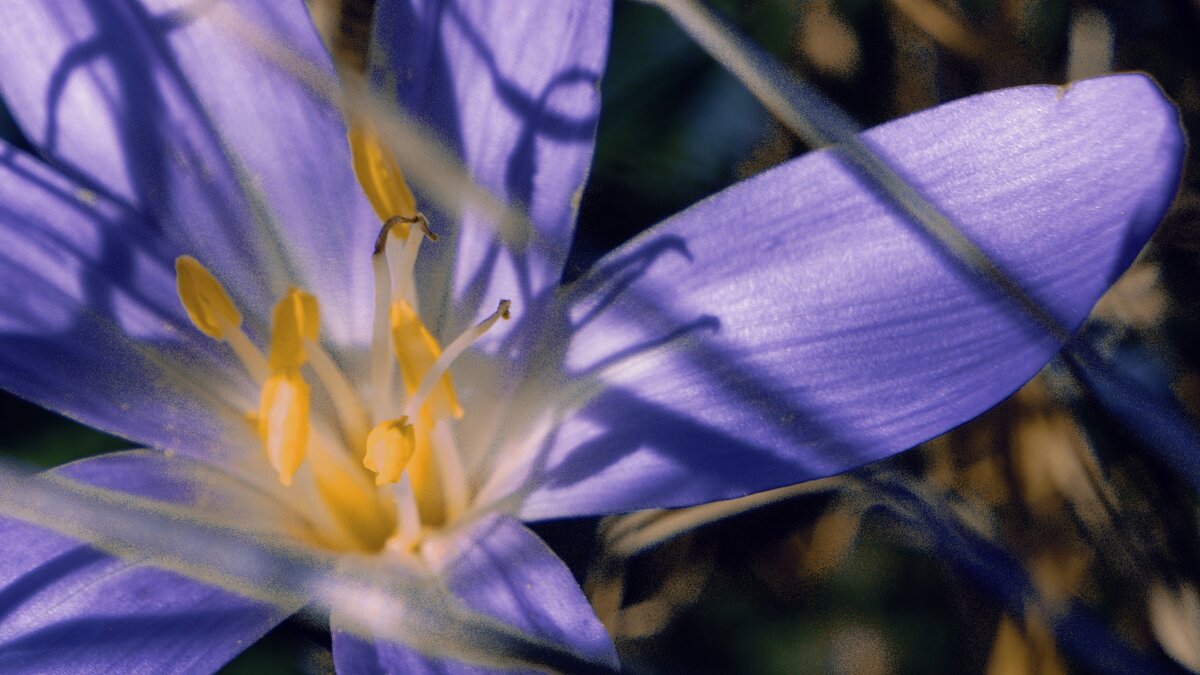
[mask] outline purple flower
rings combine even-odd
[[[359,188],[340,112],[210,20],[171,0],[67,0],[0,4],[0,90],[41,157],[0,148],[0,387],[149,448],[78,462],[58,474],[102,488],[201,509],[212,523],[236,525],[265,537],[427,569],[467,606],[602,664],[615,664],[615,651],[567,569],[520,521],[697,504],[834,474],[903,450],[982,413],[1038,371],[1061,346],[925,239],[833,152],[816,152],[735,186],[646,232],[571,286],[557,285],[592,150],[611,9],[604,1],[380,0],[374,54],[379,84],[447,140],[480,185],[528,212],[533,230],[514,240],[469,210],[460,221],[427,212],[439,240],[422,244],[422,220],[365,126],[355,126]],[[1125,75],[1054,87],[1027,87],[966,99],[870,130],[864,141],[943,211],[1063,325],[1074,329],[1146,241],[1174,194],[1184,145],[1174,110],[1145,76]],[[0,667],[7,671],[201,671],[215,669],[283,618],[287,611],[129,560],[119,560],[29,524],[0,523]],[[301,1],[243,0],[238,12],[326,70],[331,69]],[[334,608],[334,655],[339,671],[410,671],[442,660],[343,631]],[[511,299],[511,321],[485,320]]]

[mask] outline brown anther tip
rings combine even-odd
[[[498,313],[500,313],[502,319],[507,320],[511,318],[510,310],[511,304],[512,304],[510,300],[505,299],[500,301],[498,309]]]
[[[416,216],[415,221],[422,229],[426,237],[431,241],[437,241],[440,237],[431,229],[427,217],[422,213],[418,212]]]
[[[392,216],[383,224],[377,237],[373,250],[373,255],[378,255],[383,253],[386,247],[387,238],[393,228],[400,223],[407,223],[411,221],[401,216]]]
[[[431,230],[425,215],[418,212],[416,215],[411,217],[398,215],[390,217],[383,225],[377,238],[373,250],[373,255],[379,255],[385,251],[387,238],[393,228],[400,224],[415,224],[420,226],[425,236],[431,241],[437,241],[439,236]]]

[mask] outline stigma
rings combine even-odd
[[[363,252],[363,264],[371,264],[375,282],[374,309],[367,378],[352,379],[322,340],[320,299],[300,288],[289,287],[272,308],[269,334],[256,341],[243,329],[243,314],[219,279],[194,256],[176,258],[177,292],[190,321],[205,335],[228,346],[258,390],[258,406],[245,415],[261,447],[259,451],[281,486],[314,493],[341,534],[375,542],[397,522],[412,529],[438,525],[466,510],[468,488],[455,440],[455,426],[464,416],[449,370],[457,358],[509,313],[510,302],[502,301],[495,312],[442,348],[420,317],[414,267],[423,242],[438,240],[394,161],[368,125],[355,123],[348,134],[356,175],[382,223],[373,250]],[[313,405],[316,397],[333,405]]]

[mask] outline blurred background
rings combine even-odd
[[[1106,296],[1067,351],[1017,394],[977,420],[908,453],[844,476],[738,502],[673,512],[547,523],[534,526],[572,567],[616,641],[627,670],[636,673],[1023,673],[1200,671],[1200,509],[1200,276],[1195,262],[1200,251],[1200,179],[1192,152],[1177,202],[1143,257]],[[712,5],[799,76],[816,85],[866,127],[963,96],[1013,85],[1063,82],[1113,71],[1144,70],[1177,102],[1191,137],[1200,129],[1200,0],[713,0]],[[808,150],[654,6],[618,0],[597,152],[567,276],[575,276],[613,246],[709,194]],[[44,467],[127,445],[5,395],[0,397],[0,450]],[[317,673],[332,670],[327,633],[320,627],[290,621],[226,668],[227,673]],[[338,57],[352,66],[364,44],[373,0],[311,0]],[[11,121],[0,115],[0,134],[20,142]]]

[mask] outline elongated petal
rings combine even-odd
[[[254,438],[242,415],[254,407],[250,398],[236,396],[240,389],[250,397],[249,380],[235,368],[226,350],[191,326],[175,292],[172,245],[148,228],[137,213],[124,210],[110,200],[87,191],[19,151],[0,146],[0,285],[6,290],[0,294],[0,387],[81,421],[144,445],[203,455],[238,447],[253,447]]]
[[[341,341],[368,337],[371,280],[369,257],[377,226],[351,172],[344,126],[336,108],[256,53],[230,27],[270,36],[326,74],[330,65],[301,0],[261,0],[233,3],[197,3],[174,0],[70,0],[55,3],[21,2],[0,5],[0,89],[30,140],[48,159],[85,186],[123,202],[209,267],[226,283],[251,318],[265,322],[271,304],[291,282],[318,293],[328,304],[328,328]]]
[[[0,520],[0,537],[6,543],[0,559],[0,670],[7,672],[59,672],[82,673],[136,672],[206,672],[215,670],[283,619],[287,613],[156,568],[110,557],[89,546],[19,521]],[[147,497],[196,504],[197,492],[159,456],[146,453],[120,453],[76,463],[58,471],[70,478]]]
[[[400,103],[454,147],[478,184],[529,214],[534,230],[525,246],[510,249],[498,238],[497,224],[470,217],[457,224],[434,222],[434,227],[448,236],[426,250],[419,261],[423,310],[427,317],[444,317],[434,330],[446,338],[490,312],[500,298],[513,298],[517,314],[542,290],[556,285],[570,245],[578,203],[590,165],[599,109],[598,85],[606,61],[611,9],[609,0],[521,0],[516,2],[423,0],[382,0],[378,7],[373,59],[384,87],[395,87]]]
[[[603,627],[595,616],[569,570],[539,538],[514,519],[506,516],[493,516],[478,523],[465,535],[457,538],[441,556],[442,571],[448,588],[470,609],[503,621],[535,637],[574,649],[579,655],[599,663],[615,666],[617,662],[614,648]],[[333,640],[335,663],[339,673],[465,673],[502,672],[459,663],[447,658],[427,657],[396,643],[370,642],[335,627]]]
[[[570,343],[562,367],[592,394],[586,405],[548,440],[521,515],[545,517],[680,505],[729,497],[840,472],[906,449],[985,411],[1037,372],[1061,346],[1005,300],[964,272],[830,152],[819,152],[742,183],[666,222],[615,254],[569,300]],[[1077,327],[1103,291],[1129,264],[1165,212],[1177,185],[1184,143],[1174,109],[1145,76],[1125,75],[1081,82],[1066,90],[1050,87],[1018,88],[959,101],[870,130],[863,137],[1068,328]]]

